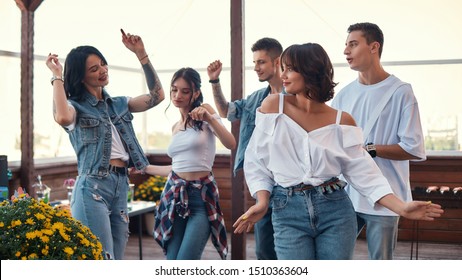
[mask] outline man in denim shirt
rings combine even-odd
[[[223,67],[219,60],[212,62],[207,69],[208,74],[212,85],[215,104],[221,117],[227,117],[232,122],[240,119],[240,135],[238,143],[234,168],[234,174],[243,167],[245,151],[255,127],[255,123],[256,109],[261,106],[262,101],[270,94],[275,94],[284,93],[282,83],[280,76],[281,70],[279,58],[283,50],[281,44],[276,40],[272,38],[262,38],[255,43],[252,47],[254,67],[260,82],[269,82],[267,87],[260,89],[243,99],[228,102],[224,96],[219,81],[219,76]],[[266,214],[255,226],[256,251],[257,259],[264,260],[271,260],[277,259],[274,247],[273,227],[271,221],[271,216],[272,212],[270,208]]]

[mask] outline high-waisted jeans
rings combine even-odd
[[[197,260],[201,259],[202,254],[210,235],[210,225],[205,204],[201,196],[201,190],[194,187],[187,187],[188,197],[188,205],[190,212],[189,216],[185,219],[178,215],[175,217],[173,227],[173,235],[168,244],[167,249],[167,260]]]
[[[80,175],[77,179],[71,200],[71,208],[72,216],[80,221],[85,225],[89,227],[93,234],[97,236],[102,244],[105,259],[115,259],[120,260],[124,258],[124,254],[129,234],[128,226],[129,222],[127,205],[128,179],[126,175],[110,171],[109,176],[103,178],[85,175]]]
[[[357,227],[356,215],[350,199],[343,188],[332,191],[324,191],[319,187],[310,190],[296,191],[276,185],[273,190],[271,202],[273,210],[272,220],[274,229],[275,247],[278,259],[284,260],[293,259],[297,260],[308,259],[332,260],[353,259]]]

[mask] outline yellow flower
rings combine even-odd
[[[67,210],[56,209],[48,204],[38,202],[34,199],[29,197],[24,196],[20,198],[15,198],[11,201],[4,201],[0,203],[0,225],[1,229],[0,248],[0,259],[37,259],[44,260],[51,259],[55,260],[64,259],[95,259],[99,260],[103,259],[102,246],[97,237],[93,234],[89,228],[85,226],[79,221],[70,216]]]
[[[26,238],[29,239],[33,239],[37,236],[36,233],[37,232],[27,232],[26,234]]]
[[[74,250],[73,249],[69,247],[65,247],[64,250],[65,253],[69,255],[73,255],[74,254]]]
[[[37,259],[38,258],[37,254],[33,253],[29,255],[28,258],[29,259]]]
[[[40,239],[41,239],[43,243],[48,243],[50,239],[49,237],[45,235],[46,236],[41,236]]]
[[[46,235],[50,236],[53,235],[53,231],[48,229],[42,229],[41,232]]]
[[[155,201],[159,200],[165,185],[167,179],[166,177],[156,176],[150,176],[148,179],[139,185],[135,187],[134,199],[136,200],[151,201]]]
[[[46,218],[43,214],[39,213],[35,214],[35,216],[38,220],[42,220]]]

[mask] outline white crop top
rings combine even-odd
[[[202,130],[196,130],[193,128],[189,127],[183,130],[178,131],[173,137],[167,151],[168,156],[172,159],[172,170],[175,172],[188,172],[211,171],[216,152],[216,141],[213,129],[208,123],[204,121],[202,126]],[[215,116],[222,125],[221,120],[217,115]]]

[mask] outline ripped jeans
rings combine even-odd
[[[70,203],[71,207],[72,216],[90,228],[93,234],[98,237],[103,247],[104,259],[114,259],[119,260],[123,259],[129,233],[128,226],[129,221],[127,205],[128,179],[127,175],[114,172],[110,172],[108,177],[98,177],[85,174],[77,177],[77,179]]]

